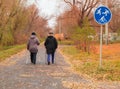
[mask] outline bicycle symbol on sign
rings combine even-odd
[[[95,10],[94,17],[97,23],[101,24],[105,24],[109,22],[112,16],[111,12],[107,7],[103,6],[100,7]]]

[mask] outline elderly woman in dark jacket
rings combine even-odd
[[[55,51],[57,48],[58,44],[56,39],[55,38],[54,36],[53,38],[53,32],[50,32],[49,35],[46,40],[44,44],[46,48],[46,50],[48,57],[47,56],[48,65],[50,65],[50,58],[52,55],[52,65],[54,62],[54,55]]]
[[[27,44],[27,48],[30,52],[31,62],[34,64],[36,64],[36,57],[38,50],[38,45],[40,44],[39,40],[36,36],[36,33],[34,32],[32,32],[31,36]]]

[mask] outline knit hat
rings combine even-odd
[[[31,35],[36,35],[36,33],[34,32],[32,32]]]

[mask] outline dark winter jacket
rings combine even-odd
[[[48,36],[44,44],[46,48],[47,54],[51,54],[51,53],[55,52],[56,49],[58,45],[57,40],[52,36]]]
[[[35,36],[37,35],[31,35],[31,36],[28,42],[27,47],[28,50],[33,53],[37,53],[38,51],[38,45],[40,44],[39,39]]]

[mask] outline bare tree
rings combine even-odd
[[[88,17],[90,21],[91,19],[93,19],[93,16],[90,17],[91,12],[92,12],[93,8],[95,8],[99,2],[99,0],[84,0],[84,1],[83,0],[72,0],[72,2],[70,2],[69,0],[63,0],[67,3],[72,7],[71,11],[73,11],[73,13],[77,13],[77,15],[80,16],[78,17],[78,24],[79,24],[79,26],[82,26],[82,25],[84,18]],[[76,8],[77,8],[77,12],[76,12]],[[75,12],[74,12],[75,11]]]
[[[40,34],[42,35],[42,33],[43,35],[46,28],[47,23],[47,19],[43,18],[44,17],[39,16],[39,12],[38,8],[34,5],[33,5],[28,8],[29,12],[29,19],[27,27],[27,30],[25,30],[31,32],[32,31],[36,31]],[[41,33],[41,31],[42,31],[42,32]]]
[[[111,9],[112,13],[112,19],[110,23],[110,26],[109,26],[112,31],[112,32],[116,32],[119,28],[120,30],[120,17],[119,19],[120,15],[120,11],[119,13],[120,9],[120,1],[118,0],[110,0],[112,1],[108,3],[108,5]]]
[[[31,5],[33,6],[28,7],[29,13],[29,17],[28,26],[27,30],[30,30],[35,21],[39,18],[38,13],[39,12],[35,5]]]
[[[38,13],[39,12],[36,6],[35,5],[29,6],[31,7],[26,7],[24,6],[24,2],[21,2],[26,0],[10,0],[12,1],[6,0],[0,0],[0,46],[1,44],[4,45],[9,45],[19,43],[17,44],[21,43],[26,42],[27,38],[28,40],[29,33],[34,30],[35,31],[38,33],[39,33],[39,38],[41,35],[41,33],[43,37],[44,33],[44,29],[48,29],[46,28],[47,22],[47,20],[39,16]]]
[[[12,1],[4,0],[0,0],[0,43],[3,44],[7,45],[15,43],[14,42],[13,31],[14,25],[14,21],[15,17],[20,10],[21,9],[20,4],[21,2],[22,4],[21,0],[10,0]]]

